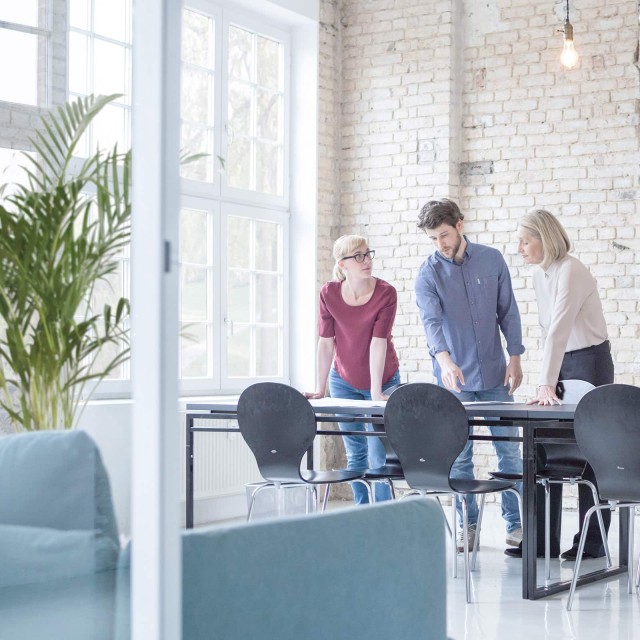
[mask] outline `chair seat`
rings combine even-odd
[[[306,470],[301,472],[301,478],[306,482],[312,484],[324,484],[344,482],[363,478],[364,472],[359,471],[339,470],[324,471]]]
[[[404,473],[401,466],[398,464],[390,464],[388,463],[380,467],[373,469],[368,469],[364,474],[364,478],[373,480],[378,479],[395,479],[399,480],[404,478]]]
[[[507,490],[515,487],[514,481],[498,480],[457,479],[455,478],[450,478],[450,487],[457,493],[470,494],[496,492]]]
[[[523,478],[522,474],[517,473],[497,472],[491,471],[493,472],[489,472],[489,476],[494,479],[505,480],[510,481],[521,482]]]

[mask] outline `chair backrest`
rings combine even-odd
[[[606,500],[619,500],[640,501],[640,388],[624,384],[611,384],[598,387],[586,394],[575,409],[574,427],[576,440],[582,452],[594,470],[601,499]]]
[[[411,383],[398,388],[390,397],[387,403],[384,417],[387,436],[401,463],[407,483],[414,489],[437,491],[450,491],[449,474],[452,464],[463,449],[468,439],[469,431],[467,415],[463,405],[451,392],[430,383]]]
[[[241,434],[253,453],[261,474],[266,480],[275,482],[300,481],[299,467],[303,455],[312,444],[316,433],[316,422],[314,412],[308,400],[297,390],[284,384],[268,382],[261,382],[250,386],[241,395],[238,402],[238,423]]]
[[[562,391],[561,399],[564,404],[578,404],[584,395],[595,388],[595,386],[589,382],[583,380],[573,379],[559,381],[558,385]]]

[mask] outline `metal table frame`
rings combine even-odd
[[[558,429],[565,434],[567,429],[572,429],[575,405],[565,405],[552,407],[541,407],[536,405],[493,403],[482,403],[465,405],[470,425],[516,426],[523,428],[523,436],[514,438],[479,435],[469,436],[475,440],[514,440],[523,442],[523,568],[522,599],[534,600],[568,590],[571,581],[561,581],[542,586],[537,584],[537,535],[536,444],[568,441],[564,435],[558,438],[549,437],[548,430]],[[195,420],[237,420],[237,397],[216,402],[187,404],[186,425],[186,527],[193,528],[194,502],[193,470],[195,451],[195,432],[238,432],[238,427],[195,426]],[[383,423],[384,408],[367,408],[364,415],[362,403],[354,400],[354,406],[330,405],[314,406],[318,422],[369,422],[375,424]],[[619,566],[608,569],[601,569],[582,575],[578,580],[578,586],[612,577],[627,571],[627,548],[629,517],[628,510],[620,510],[619,551]],[[375,436],[384,436],[384,432],[344,432],[319,429],[316,434],[326,436],[356,435]],[[307,455],[307,467],[313,469],[313,451],[311,447]],[[543,428],[547,434],[544,438],[536,432]]]

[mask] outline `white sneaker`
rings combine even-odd
[[[522,528],[517,528],[511,532],[507,532],[506,537],[506,543],[507,545],[516,547],[519,546],[522,541]]]
[[[468,547],[470,552],[472,552],[476,537],[476,524],[469,524],[467,531]],[[457,541],[457,552],[464,552],[464,545],[463,530],[461,529],[458,534]]]

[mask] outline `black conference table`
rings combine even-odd
[[[515,440],[523,442],[523,559],[522,598],[536,600],[569,589],[570,581],[561,581],[543,585],[537,585],[537,538],[536,515],[538,506],[536,484],[536,445],[547,443],[566,443],[572,441],[567,435],[572,429],[576,405],[544,406],[509,403],[464,403],[470,425],[486,426],[490,425],[522,427],[522,437],[506,438],[489,435],[471,435],[472,440]],[[208,421],[233,420],[237,418],[237,396],[218,399],[212,402],[186,404],[186,528],[193,528],[194,502],[193,472],[195,456],[195,432],[238,432],[238,427],[210,426],[196,425],[194,421]],[[310,401],[319,423],[338,422],[369,422],[375,424],[382,424],[385,402],[375,402],[344,400],[325,398]],[[583,574],[578,581],[578,585],[605,579],[627,571],[628,510],[621,510],[620,515],[619,565]],[[357,435],[384,435],[384,432],[342,432],[331,430],[318,429],[317,434],[324,436],[344,435],[350,433]],[[307,455],[307,467],[313,469],[313,453],[311,448]],[[557,437],[552,433],[557,429]]]

